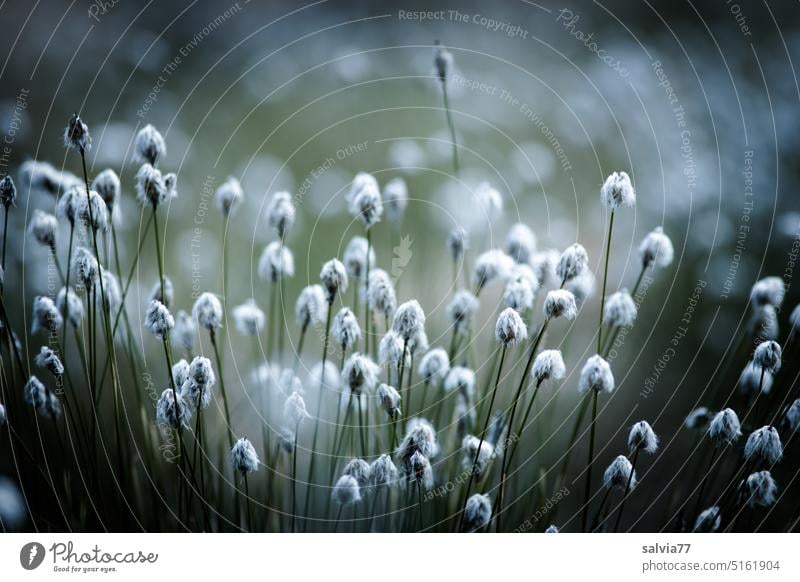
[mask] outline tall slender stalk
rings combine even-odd
[[[615,211],[612,209],[610,217],[608,234],[606,246],[606,251],[604,271],[603,284],[601,298],[601,304],[599,318],[597,346],[597,353],[600,354],[602,347],[602,330],[604,315],[604,309],[606,292],[611,240],[614,222]]]
[[[224,376],[222,362],[216,339],[216,333],[213,329],[209,331],[210,339],[214,351],[216,364],[217,365],[220,387],[223,398],[223,402],[226,424],[226,431],[228,438],[230,448],[232,448],[234,443],[233,438],[233,430],[227,393],[224,380]]]
[[[452,118],[447,87],[446,80],[442,79],[441,83],[444,107],[452,144],[452,153],[454,174],[458,175],[459,173],[460,167],[458,155],[458,147],[455,126]]]
[[[622,500],[613,531],[617,533],[620,525],[630,490],[635,470],[641,447],[637,446],[636,450],[633,457],[631,468],[626,484]]]
[[[592,414],[590,426],[590,438],[588,459],[587,466],[587,472],[584,495],[584,502],[582,516],[582,531],[586,531],[589,501],[591,487],[594,456],[596,419],[597,413],[597,406],[598,394],[597,390],[592,389]]]

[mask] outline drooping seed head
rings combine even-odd
[[[433,348],[426,353],[421,359],[419,365],[419,375],[428,383],[435,381],[442,381],[447,376],[450,369],[449,357],[446,351],[442,348]]]
[[[193,306],[192,315],[199,325],[213,332],[222,326],[223,314],[222,306],[218,298],[210,292],[204,292],[198,297]]]
[[[438,452],[438,447],[436,433],[433,427],[427,420],[418,417],[414,417],[408,420],[406,427],[406,433],[397,450],[397,455],[404,465],[407,465],[414,454],[418,452],[424,456],[430,458],[434,457]]]
[[[520,313],[532,308],[535,296],[535,290],[532,286],[529,280],[523,277],[511,278],[506,286],[503,296],[503,300],[508,307]]]
[[[285,278],[290,278],[294,276],[295,271],[295,267],[293,255],[289,248],[280,241],[271,241],[265,248],[259,260],[258,269],[258,274],[263,280],[275,283]]]
[[[33,301],[32,320],[31,333],[35,334],[40,330],[46,333],[54,333],[62,327],[63,323],[63,318],[55,304],[51,298],[46,296],[36,296]]]
[[[224,182],[218,187],[215,193],[215,202],[216,206],[223,214],[226,218],[232,215],[241,203],[244,197],[244,192],[238,179],[232,176],[228,176]]]
[[[371,475],[370,473],[371,469],[369,463],[368,463],[362,459],[355,458],[357,459],[351,459],[345,466],[343,470],[343,474],[353,477],[357,481],[359,488],[363,489],[369,486]]]
[[[752,432],[749,436],[745,444],[744,453],[745,459],[759,465],[771,467],[783,458],[783,446],[777,430],[771,426],[764,426]]]
[[[354,313],[347,307],[343,307],[334,317],[332,327],[332,335],[337,344],[342,347],[344,352],[354,347],[361,340],[361,329]]]
[[[96,191],[102,198],[107,208],[108,212],[113,218],[119,216],[118,205],[121,194],[121,185],[119,177],[111,168],[102,171],[96,176],[92,183],[92,190]]]
[[[273,195],[266,209],[269,225],[274,228],[280,239],[285,239],[286,235],[293,225],[296,217],[296,209],[289,192],[283,191],[279,191]]]
[[[769,471],[766,470],[750,474],[745,481],[743,494],[746,500],[747,505],[751,507],[768,507],[774,504],[776,500],[777,490],[777,486]]]
[[[175,394],[171,388],[168,388],[163,391],[156,404],[156,420],[159,425],[169,427],[173,429],[178,429],[180,425],[188,427],[191,419],[192,413],[191,409],[180,394],[177,395],[177,407],[176,405]]]
[[[396,332],[390,329],[384,335],[379,343],[379,365],[389,368],[398,368],[403,357],[404,347],[405,345],[405,359],[402,365],[409,366],[410,362],[411,353],[404,341]]]
[[[343,261],[349,276],[354,279],[360,280],[366,277],[367,267],[367,257],[369,247],[369,261],[370,269],[375,266],[375,253],[373,248],[370,248],[367,239],[359,236],[354,236],[349,242],[344,252]]]
[[[36,376],[32,375],[26,383],[23,390],[24,400],[36,409],[41,412],[45,409],[47,402],[47,392],[45,386]]]
[[[780,346],[777,342],[769,340],[761,343],[755,349],[753,357],[753,363],[758,366],[774,374],[780,369],[782,352]]]
[[[447,312],[457,333],[465,334],[467,330],[469,322],[478,310],[480,305],[478,298],[470,292],[464,289],[458,289],[454,294],[447,308]]]
[[[84,247],[79,247],[74,251],[73,262],[73,271],[75,272],[77,280],[88,290],[97,284],[99,273],[98,263],[95,257],[91,251]]]
[[[473,531],[477,531],[486,526],[490,523],[492,515],[492,506],[491,501],[487,494],[475,494],[470,496],[465,506],[464,513],[464,524]]]
[[[717,531],[721,524],[720,508],[717,506],[712,506],[702,511],[697,517],[692,531],[702,533],[711,533]]]
[[[359,485],[356,479],[349,475],[342,475],[335,484],[332,491],[332,499],[338,504],[343,506],[356,503],[360,501],[362,497]]]
[[[588,263],[588,255],[585,248],[580,243],[574,243],[567,248],[560,256],[556,268],[556,273],[557,277],[560,282],[565,282],[582,274],[587,267]]]
[[[159,339],[166,339],[169,333],[174,327],[174,319],[165,305],[156,300],[152,300],[147,310],[144,323],[145,327]]]
[[[137,198],[142,205],[157,208],[163,203],[169,199],[170,193],[164,178],[158,169],[148,163],[143,163],[139,169],[136,176],[136,186]]]
[[[396,486],[398,482],[398,472],[397,468],[388,454],[383,454],[370,464],[370,485],[374,488],[388,488]]]
[[[455,227],[449,232],[447,243],[448,247],[454,262],[458,262],[462,258],[469,247],[469,242],[468,235],[465,229],[461,227]]]
[[[534,233],[528,226],[523,223],[516,223],[510,229],[506,238],[506,251],[517,263],[528,264],[536,249],[536,238]]]
[[[491,249],[478,256],[474,266],[472,278],[474,286],[480,291],[488,284],[496,280],[504,280],[508,278],[514,266],[514,260],[500,249]]]
[[[604,323],[613,326],[628,328],[633,326],[637,313],[637,308],[630,294],[627,289],[623,289],[606,298],[604,309]]]
[[[295,391],[285,400],[283,412],[285,420],[289,426],[296,426],[303,420],[311,417],[306,408],[305,402],[301,395]]]
[[[64,367],[58,355],[53,350],[46,346],[42,346],[39,353],[35,356],[35,362],[38,367],[47,369],[53,376],[58,377],[62,376],[64,373]]]
[[[797,431],[800,426],[800,399],[796,399],[785,411],[782,421],[782,426],[790,435]]]
[[[531,377],[539,384],[547,380],[560,380],[565,376],[566,370],[561,351],[556,349],[551,350],[544,350],[537,355],[532,366],[531,373]]]
[[[346,361],[342,369],[342,385],[348,389],[352,394],[359,395],[364,392],[370,392],[375,388],[380,370],[379,366],[372,361],[369,356],[356,352],[351,355]]]
[[[266,321],[265,314],[258,306],[253,298],[249,298],[244,303],[234,307],[232,313],[237,330],[244,336],[258,336],[264,328]]]
[[[391,317],[397,307],[397,302],[394,284],[386,271],[379,269],[374,269],[370,271],[368,283],[365,291],[367,304],[370,311],[383,313],[385,317]]]
[[[230,452],[230,458],[232,467],[235,472],[239,472],[245,474],[257,471],[260,463],[258,456],[255,449],[251,443],[247,438],[240,438],[234,444]]]
[[[752,287],[750,296],[752,304],[756,307],[761,307],[765,305],[771,305],[776,308],[780,308],[785,297],[786,287],[782,278],[773,276],[769,276],[758,281]]]
[[[622,206],[631,206],[635,205],[636,199],[635,190],[627,173],[623,171],[618,171],[609,175],[602,187],[600,192],[602,201],[605,206],[612,211]]]
[[[91,138],[88,127],[76,113],[70,119],[68,125],[65,129],[64,134],[64,144],[67,149],[74,149],[82,153],[89,150],[91,146]]]
[[[701,406],[692,411],[686,418],[684,421],[684,425],[689,429],[694,429],[702,432],[706,432],[709,426],[712,416],[711,412],[709,411],[707,407]]]
[[[33,160],[28,160],[22,163],[19,170],[20,179],[24,189],[40,190],[57,198],[68,190],[76,186],[83,187],[83,181],[73,174],[69,172],[61,172],[55,169],[50,163]]]
[[[377,391],[379,405],[387,414],[393,420],[401,411],[401,396],[395,388],[384,383],[381,383]]]
[[[337,293],[345,293],[348,286],[348,277],[344,266],[339,260],[334,258],[324,264],[321,271],[320,276],[323,286],[326,292],[326,299],[329,305],[332,304]]]
[[[11,176],[9,175],[0,176],[0,203],[5,207],[6,213],[11,206],[15,206],[17,195],[17,189]]]
[[[406,467],[406,476],[408,483],[420,486],[424,490],[430,490],[433,485],[433,474],[431,465],[429,459],[418,450],[410,458]]]
[[[183,310],[179,310],[175,318],[175,327],[173,333],[173,337],[184,350],[191,353],[193,349],[195,336],[197,332],[195,322],[193,317]]]
[[[608,467],[604,473],[604,486],[608,489],[617,489],[625,491],[626,487],[630,490],[634,489],[637,483],[636,474],[629,460],[624,456],[619,454]]]
[[[92,190],[87,197],[85,193],[80,197],[79,215],[83,222],[95,231],[105,232],[108,227],[108,211],[104,201],[97,192]]]
[[[506,346],[515,344],[526,340],[528,337],[527,327],[517,311],[509,307],[501,312],[496,322],[495,333],[497,341]]]
[[[403,339],[408,342],[416,338],[420,333],[424,333],[425,319],[425,314],[417,300],[410,300],[400,305],[395,312],[392,323],[392,329]]]
[[[366,184],[352,196],[349,202],[349,211],[352,216],[360,221],[365,229],[369,230],[373,226],[379,222],[383,213],[383,204],[380,191],[376,184],[375,186]]]
[[[584,393],[590,390],[609,393],[613,391],[615,387],[615,381],[609,363],[599,355],[594,355],[589,358],[583,368],[579,380],[579,392]]]
[[[62,287],[56,297],[56,304],[60,313],[68,317],[69,323],[74,327],[80,327],[82,321],[84,316],[84,311],[83,304],[80,298],[71,287],[68,292],[66,287]]]
[[[449,393],[457,391],[464,396],[467,403],[471,402],[473,397],[475,382],[475,374],[471,369],[460,366],[453,366],[450,370],[445,379],[444,384],[445,391]]]
[[[299,295],[295,305],[295,315],[297,324],[302,328],[311,325],[321,325],[326,319],[328,306],[323,288],[319,285],[305,286]]]
[[[560,261],[561,253],[554,249],[548,249],[534,253],[531,259],[531,267],[538,280],[540,287],[552,286],[556,286],[560,285],[561,281],[556,272],[557,267]]]
[[[659,226],[645,236],[639,247],[639,254],[644,268],[653,265],[660,267],[667,267],[672,263],[674,255],[673,245],[671,239],[663,232],[663,228]]]
[[[741,426],[737,415],[732,409],[726,408],[715,415],[709,424],[708,431],[708,436],[716,446],[731,444],[737,440],[741,435]]]
[[[773,381],[773,375],[767,370],[757,365],[751,360],[745,367],[740,376],[738,382],[738,387],[741,394],[749,399],[753,398],[760,392],[767,395],[771,389]]]
[[[473,435],[466,435],[462,441],[462,466],[467,472],[472,471],[474,466],[474,475],[479,479],[492,461],[494,453],[494,448],[491,443],[486,440],[481,441],[481,439]]]
[[[74,227],[79,216],[82,198],[85,194],[79,185],[73,185],[64,190],[58,199],[56,210],[58,216],[65,219]]]
[[[182,389],[185,382],[189,377],[190,365],[186,360],[182,358],[172,366],[172,370],[171,371],[174,384],[180,391],[182,395],[185,395]]]
[[[173,305],[174,299],[174,288],[171,279],[165,275],[163,279],[163,294],[162,291],[162,284],[160,279],[155,281],[148,296],[148,300],[151,301],[156,300],[162,303],[169,308]]]
[[[444,47],[440,45],[438,39],[435,43],[433,61],[434,59],[434,68],[437,76],[441,83],[445,83],[449,76],[453,66],[454,59],[452,53]]]
[[[640,449],[650,454],[655,453],[658,447],[658,438],[649,423],[645,421],[639,421],[631,427],[628,438],[628,446],[631,454]]]
[[[37,242],[48,248],[54,248],[56,243],[56,239],[58,231],[58,221],[54,215],[35,209],[31,221],[28,228],[28,232],[32,235]]]
[[[162,158],[166,155],[166,147],[164,139],[158,130],[152,124],[146,124],[137,134],[134,144],[134,162],[137,163],[154,165]]]
[[[577,315],[577,307],[574,295],[565,289],[557,289],[548,291],[543,304],[544,315],[549,319],[563,317],[568,320],[574,319]]]

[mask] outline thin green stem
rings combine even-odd
[[[445,111],[452,144],[452,152],[454,173],[458,176],[460,167],[458,155],[458,147],[455,126],[452,118],[446,81],[442,80],[441,84]]]
[[[607,282],[608,270],[610,251],[614,221],[615,211],[612,209],[610,217],[606,249],[603,284],[601,298],[601,305],[599,317],[597,349],[598,355],[601,351],[602,347],[602,330],[604,315],[604,310]]]
[[[591,488],[593,463],[594,459],[595,438],[598,394],[597,390],[592,389],[592,414],[590,428],[590,438],[588,459],[587,466],[587,474],[585,484],[583,512],[582,515],[582,531],[586,531],[588,515],[589,500]]]

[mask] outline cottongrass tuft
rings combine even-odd
[[[73,271],[75,272],[77,280],[88,290],[92,288],[97,282],[99,271],[98,263],[93,253],[84,247],[79,247],[74,251],[73,260]]]
[[[0,519],[6,531],[14,531],[22,527],[25,523],[28,514],[27,507],[27,503],[16,483],[13,482],[4,476],[0,475]]]
[[[121,216],[118,210],[118,204],[121,194],[121,184],[118,176],[112,169],[108,168],[100,172],[94,179],[92,183],[92,190],[97,192],[105,203],[108,212],[112,219]]]
[[[388,273],[381,269],[371,269],[368,282],[365,290],[366,300],[370,311],[383,313],[385,317],[391,317],[397,306],[397,301],[395,287]]]
[[[753,336],[762,340],[776,340],[779,334],[779,330],[777,309],[772,304],[766,304],[762,306],[754,308],[749,324]]]
[[[204,292],[198,297],[193,306],[192,315],[199,325],[213,332],[222,326],[223,316],[223,311],[221,303],[215,295],[209,292]]]
[[[526,340],[528,337],[527,327],[517,311],[509,307],[502,311],[498,317],[496,323],[495,330],[496,340],[505,345],[512,345]]]
[[[360,458],[356,458],[349,461],[345,466],[343,470],[343,474],[353,477],[357,482],[360,488],[365,488],[370,484],[371,476],[371,467],[367,462]]]
[[[358,320],[352,311],[347,307],[343,307],[334,317],[332,328],[332,335],[334,339],[344,352],[354,347],[360,340],[362,335]]]
[[[454,262],[458,262],[462,258],[469,247],[469,241],[467,231],[462,227],[455,227],[449,233],[447,241],[447,245]]]
[[[82,121],[78,114],[73,114],[64,132],[64,144],[66,148],[76,150],[82,153],[89,150],[91,146],[91,138],[87,124]]]
[[[144,163],[139,169],[136,175],[136,188],[137,198],[142,205],[157,208],[169,199],[170,195],[170,190],[165,180],[160,171],[149,163]]]
[[[348,277],[344,266],[339,260],[334,258],[326,262],[323,266],[320,273],[320,278],[326,293],[326,301],[331,304],[337,293],[345,294],[348,286]]]
[[[183,310],[179,310],[175,317],[175,327],[173,333],[173,337],[182,348],[191,354],[193,349],[195,336],[197,332],[194,318]]]
[[[473,370],[462,366],[453,366],[450,370],[445,379],[444,384],[445,391],[449,393],[456,391],[464,396],[465,400],[469,403],[472,400],[476,378]]]
[[[17,189],[11,176],[9,175],[5,175],[0,178],[0,202],[5,208],[7,213],[10,207],[16,205]]]
[[[408,420],[406,428],[406,433],[397,450],[397,455],[406,467],[414,454],[418,452],[425,457],[431,458],[437,455],[439,449],[437,441],[436,433],[433,427],[427,420],[418,417],[414,417]]]
[[[154,166],[158,160],[166,155],[166,144],[160,132],[152,124],[148,124],[137,132],[134,144],[134,161],[137,163],[146,163]]]
[[[490,523],[492,515],[492,506],[491,501],[488,495],[475,493],[469,497],[464,510],[464,524],[473,531],[477,531],[486,526]]]
[[[560,350],[553,349],[551,350],[544,350],[537,355],[533,363],[531,371],[531,376],[538,384],[550,379],[555,380],[560,380],[566,375],[566,367]]]
[[[356,352],[351,355],[345,362],[341,372],[342,379],[342,383],[352,394],[359,395],[363,392],[369,392],[373,390],[377,382],[380,370],[379,366],[372,361],[369,356]]]
[[[441,46],[437,40],[434,49],[434,68],[437,76],[442,83],[445,83],[451,72],[454,60],[452,53],[442,46]]]
[[[755,364],[755,362],[750,361],[745,367],[740,376],[738,383],[739,390],[742,395],[748,398],[753,398],[760,392],[767,395],[770,391],[773,383],[773,375],[768,371]]]
[[[68,312],[69,323],[74,327],[80,327],[84,316],[84,310],[83,303],[80,298],[74,290],[70,288],[62,287],[56,297],[56,304],[60,313],[64,314]]]
[[[103,232],[107,230],[108,226],[108,210],[102,197],[95,191],[90,191],[88,197],[84,194],[80,200],[79,214],[84,223],[91,227],[93,230]]]
[[[40,330],[48,333],[52,333],[60,329],[63,324],[63,318],[52,299],[46,296],[38,296],[34,298],[33,305],[31,333],[35,334]]]
[[[442,348],[433,348],[426,353],[421,359],[419,365],[419,374],[427,383],[437,380],[441,381],[447,376],[450,369],[450,364],[447,352]]]
[[[782,278],[774,276],[769,276],[758,281],[752,286],[750,297],[752,303],[754,307],[762,307],[765,305],[771,305],[776,308],[780,308],[783,302],[785,296],[786,288]]]
[[[175,323],[173,318],[166,306],[156,300],[152,300],[148,308],[145,317],[144,325],[153,335],[159,339],[165,339],[169,333],[174,327]]]
[[[640,449],[650,454],[654,454],[658,447],[659,439],[648,422],[644,421],[640,421],[633,425],[629,433],[628,440],[628,446],[631,453],[633,453]]]
[[[464,289],[458,289],[454,294],[447,307],[447,312],[452,322],[456,332],[464,334],[468,326],[464,324],[469,322],[473,316],[477,313],[480,305],[478,298],[474,294]]]
[[[423,333],[426,319],[423,311],[417,300],[410,300],[400,305],[395,312],[392,323],[392,329],[404,340],[408,342],[413,340]]]
[[[790,433],[797,431],[800,426],[800,399],[796,399],[787,409],[782,420],[782,427]]]
[[[336,482],[332,491],[332,497],[334,501],[341,506],[352,504],[359,502],[362,498],[358,481],[353,477],[349,475],[342,475]]]
[[[418,450],[410,458],[407,465],[406,478],[410,484],[416,484],[426,491],[431,489],[433,485],[433,472],[429,459]]]
[[[29,404],[41,412],[45,410],[47,399],[47,392],[43,383],[33,374],[25,384],[23,393],[25,402]]]
[[[585,393],[590,390],[609,393],[613,391],[615,387],[615,381],[609,363],[599,355],[594,355],[589,358],[582,369],[579,380],[578,388],[580,393]]]
[[[632,327],[636,318],[637,312],[637,308],[630,294],[627,289],[623,289],[608,297],[605,302],[604,311],[604,322],[611,326],[616,326],[626,328]]]
[[[693,532],[706,533],[711,533],[717,531],[721,524],[720,508],[717,506],[712,506],[702,511],[697,518],[694,525]]]
[[[707,407],[701,406],[689,413],[684,421],[684,425],[689,429],[694,429],[703,432],[707,431],[708,427],[713,415],[712,414]]]
[[[182,387],[184,383],[189,377],[190,365],[185,359],[181,359],[173,365],[171,371],[174,384],[177,388]],[[183,394],[183,390],[179,391]]]
[[[304,399],[296,390],[285,401],[283,410],[284,418],[290,426],[296,426],[303,420],[312,417],[307,411]]]
[[[358,280],[362,279],[366,276],[367,268],[367,256],[369,248],[369,266],[370,270],[374,266],[376,261],[374,249],[370,248],[366,238],[359,236],[355,236],[349,242],[344,252],[343,259],[344,264],[350,277]]]
[[[747,478],[744,484],[744,495],[748,506],[753,507],[768,507],[774,504],[776,500],[777,490],[777,485],[769,471],[766,470],[750,474]]]
[[[237,306],[232,310],[232,314],[237,330],[244,336],[258,336],[264,328],[266,321],[265,314],[258,306],[253,298],[249,298],[242,304]]]
[[[172,307],[174,300],[174,287],[170,278],[165,275],[163,279],[163,294],[162,291],[161,279],[155,281],[148,296],[148,301],[156,300],[164,304],[168,308]]]
[[[544,533],[551,534],[555,534],[560,533],[560,531],[558,527],[553,524],[551,524],[544,532]]]
[[[618,455],[608,467],[604,473],[604,486],[608,489],[630,490],[634,489],[637,483],[636,474],[629,459],[623,455]]]
[[[555,269],[556,274],[560,282],[565,282],[578,276],[587,268],[588,262],[588,255],[586,249],[580,243],[574,243],[564,250],[560,256]]]
[[[179,429],[179,424],[178,420],[180,417],[180,424],[188,428],[192,415],[192,411],[180,394],[177,395],[177,405],[176,407],[175,393],[170,387],[163,391],[156,404],[156,420],[159,425],[163,427],[169,427],[173,429]]]
[[[403,357],[404,346],[404,342],[401,337],[397,333],[390,329],[382,338],[379,343],[379,348],[378,352],[380,365],[389,368],[398,368]],[[405,360],[402,365],[409,365],[411,356],[410,351],[406,348]]]
[[[38,243],[48,248],[54,248],[56,243],[56,239],[58,231],[58,223],[57,219],[54,215],[35,209],[31,221],[28,228],[28,231]]]
[[[58,199],[56,209],[57,215],[67,221],[74,226],[79,216],[82,201],[83,191],[79,185],[72,185],[63,192]]]
[[[269,225],[276,230],[279,238],[283,240],[288,232],[294,224],[296,216],[296,209],[289,192],[283,191],[279,191],[273,195],[266,209]]]
[[[39,190],[58,198],[66,192],[76,186],[80,187],[84,186],[83,181],[73,174],[69,172],[56,170],[50,163],[33,160],[27,160],[20,165],[19,173],[23,186],[32,190]]]
[[[383,213],[383,204],[380,191],[378,187],[370,184],[364,186],[353,195],[349,202],[349,211],[351,215],[359,220],[367,230],[379,222]]]
[[[373,461],[370,466],[370,484],[372,488],[391,487],[396,485],[398,481],[398,471],[389,454],[383,454]]]
[[[238,179],[230,175],[217,189],[215,193],[215,202],[216,206],[223,214],[227,218],[237,209],[244,197],[244,192]]]
[[[50,348],[46,346],[42,346],[39,353],[35,357],[35,362],[38,367],[47,369],[53,376],[58,377],[62,376],[64,373],[64,367],[58,355]]]
[[[484,181],[478,184],[475,190],[475,197],[479,208],[490,224],[499,218],[503,211],[503,198],[499,191],[488,183]]]
[[[753,363],[758,366],[774,374],[781,368],[781,346],[776,342],[771,340],[763,342],[756,347],[753,357]]]
[[[506,251],[516,262],[525,264],[529,262],[533,254],[536,250],[536,238],[534,233],[528,226],[523,223],[516,223],[510,228],[506,238]]]
[[[297,324],[302,327],[310,325],[321,325],[324,321],[327,315],[328,308],[323,288],[319,285],[311,285],[303,288],[298,297],[295,306],[295,316]]]
[[[401,396],[395,388],[385,383],[381,383],[377,391],[378,401],[378,405],[386,412],[390,419],[394,419],[401,411]]]
[[[122,304],[122,291],[117,276],[108,269],[101,268],[101,274],[106,302],[111,313],[116,313]],[[94,291],[97,297],[98,304],[102,305],[102,294],[100,289],[96,287]]]
[[[635,190],[627,173],[623,171],[615,172],[608,176],[601,189],[601,199],[605,206],[612,211],[622,206],[633,206],[636,201]]]
[[[473,435],[467,435],[462,440],[462,444],[461,449],[463,454],[462,459],[462,467],[469,471],[474,467],[475,477],[479,478],[488,467],[493,458],[494,452],[494,448],[491,443],[486,440],[481,441],[481,439]]]
[[[285,278],[292,278],[295,273],[294,257],[290,249],[280,241],[271,241],[264,249],[260,257],[258,265],[258,274],[263,280],[275,283]]]
[[[571,292],[564,289],[556,289],[548,292],[543,303],[543,309],[545,316],[549,319],[563,317],[568,320],[574,319],[577,315],[577,307],[575,297]]]
[[[386,183],[383,190],[383,199],[388,220],[394,224],[400,224],[408,204],[408,190],[405,180],[401,177],[395,177]]]
[[[710,422],[707,431],[709,438],[718,446],[731,444],[737,440],[741,435],[741,427],[739,419],[736,413],[731,408],[726,408],[716,414]]]
[[[472,276],[473,284],[478,291],[482,290],[486,285],[496,280],[504,280],[508,278],[514,266],[514,260],[500,249],[491,249],[478,256],[475,263]]]
[[[527,278],[521,276],[511,279],[507,284],[503,296],[503,300],[507,306],[519,312],[523,312],[532,308],[535,296],[535,289]]]
[[[243,437],[236,441],[230,451],[230,459],[233,470],[245,474],[257,471],[260,463],[256,450],[248,439]]]
[[[672,263],[674,256],[674,249],[670,238],[663,232],[663,228],[659,226],[645,236],[638,249],[643,268],[652,265],[664,268],[668,266]]]
[[[188,369],[187,375],[181,387],[180,393],[183,398],[189,402],[193,408],[200,410],[209,407],[212,397],[212,389],[215,383],[216,379],[211,362],[207,357],[197,356],[192,361]]]
[[[772,466],[780,461],[783,457],[783,447],[777,430],[771,426],[764,426],[750,433],[746,442],[744,450],[744,455],[745,459],[759,465]]]

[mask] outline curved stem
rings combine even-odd
[[[604,316],[604,310],[607,281],[608,270],[610,251],[615,212],[612,209],[609,223],[609,227],[606,247],[606,251],[604,273],[599,320],[598,330],[597,351],[598,355],[601,351],[602,347],[602,328]]]

